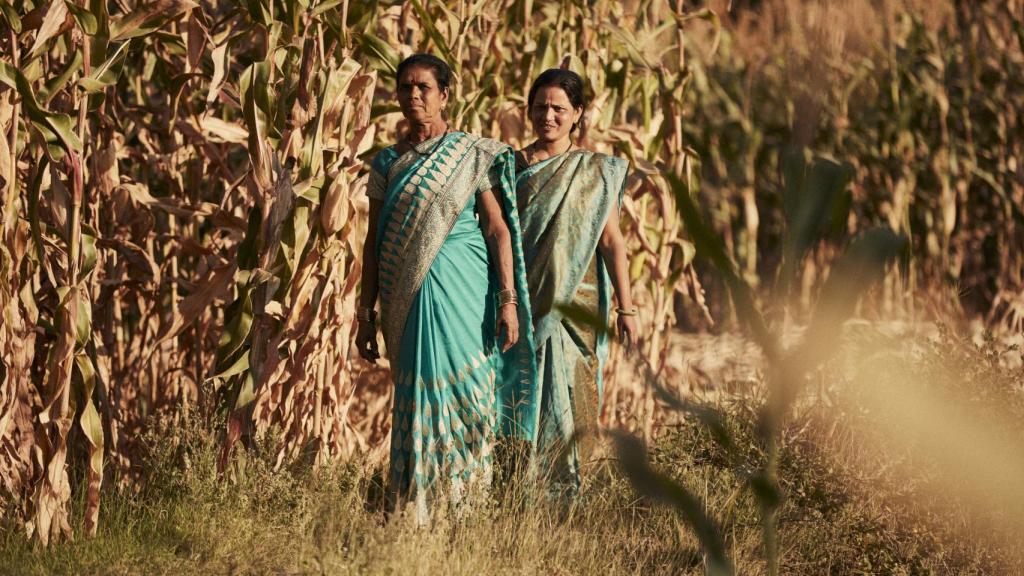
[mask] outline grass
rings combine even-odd
[[[673,511],[638,498],[610,458],[597,466],[574,506],[535,499],[530,506],[510,493],[456,521],[442,519],[429,529],[417,529],[400,520],[386,520],[375,503],[381,499],[380,468],[354,461],[328,468],[272,470],[272,448],[240,454],[230,482],[217,476],[215,435],[195,424],[148,436],[144,486],[136,491],[111,489],[104,499],[98,535],[41,550],[8,524],[0,537],[0,572],[12,574],[660,574],[703,573],[703,559],[696,539]],[[1024,566],[1014,541],[985,536],[989,520],[952,493],[938,490],[942,472],[924,451],[892,445],[863,433],[871,415],[856,398],[859,391],[847,358],[837,359],[820,373],[826,392],[803,399],[787,425],[782,443],[780,478],[786,497],[779,511],[782,574],[1013,574]],[[756,502],[745,482],[764,458],[757,443],[753,416],[764,392],[757,386],[719,400],[737,448],[725,451],[701,425],[689,419],[665,428],[650,453],[652,463],[703,499],[719,525],[739,574],[764,573]],[[909,374],[925,374],[934,393],[972,389],[964,409],[1001,407],[1012,415],[1024,414],[1021,392],[1024,372],[1002,368],[993,342],[976,347],[945,333],[881,358],[892,385]]]

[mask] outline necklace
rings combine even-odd
[[[406,135],[405,142],[409,145],[410,149],[420,156],[428,156],[434,153],[443,141],[445,136],[451,132],[451,128],[447,126],[446,127],[445,131],[441,134],[432,138],[430,138],[414,145]],[[421,150],[420,146],[435,139],[438,140],[427,150]]]
[[[526,159],[529,165],[536,163],[534,160],[537,151],[536,146],[536,140],[524,150],[526,153]],[[549,155],[546,159],[549,159],[566,153],[573,148],[573,141],[570,139],[566,148],[560,152],[556,154]]]

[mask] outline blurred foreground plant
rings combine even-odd
[[[837,336],[858,301],[900,253],[905,241],[887,228],[873,230],[854,240],[837,262],[823,289],[812,320],[800,344],[786,350],[782,343],[782,323],[770,326],[756,304],[754,289],[742,278],[714,232],[707,226],[691,196],[692,186],[671,172],[664,175],[673,187],[677,208],[697,248],[698,257],[707,258],[722,275],[742,325],[765,352],[768,398],[758,413],[758,434],[765,456],[758,471],[749,477],[749,487],[760,505],[765,555],[769,574],[779,574],[779,547],[775,515],[783,497],[778,478],[780,436],[789,414],[810,373],[840,350]],[[799,264],[821,233],[846,185],[843,165],[817,157],[807,164],[794,155],[786,175],[791,196],[787,250],[779,281],[783,294],[789,289]],[[641,445],[623,432],[613,434],[622,466],[640,492],[676,507],[697,534],[707,554],[707,574],[732,574],[731,564],[710,515],[698,497],[648,466]],[[648,383],[663,397],[670,408],[693,414],[711,428],[713,435],[726,451],[737,450],[724,425],[725,415],[711,408],[676,399],[659,383],[653,371],[648,371]]]

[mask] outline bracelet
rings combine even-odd
[[[498,309],[506,305],[511,304],[518,306],[518,299],[514,289],[505,289],[497,292],[496,297]]]
[[[620,316],[638,316],[638,310],[635,306],[629,309],[619,308],[620,307],[615,308],[615,312]]]
[[[376,318],[376,312],[372,308],[359,306],[361,307],[357,307],[356,314],[357,321],[361,323],[373,323]]]

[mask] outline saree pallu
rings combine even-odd
[[[472,494],[484,494],[491,481],[494,441],[503,435],[534,442],[539,415],[528,294],[513,187],[514,161],[511,149],[495,141],[455,132],[426,142],[400,156],[389,147],[375,157],[371,174],[371,191],[377,186],[383,203],[375,247],[379,266],[382,330],[395,384],[390,457],[389,506],[393,511],[414,504],[417,522],[425,523],[442,494],[454,505],[463,506]],[[486,243],[475,212],[478,191],[490,188],[503,208],[512,237],[515,282],[519,300],[520,342],[503,355],[495,337],[497,276],[490,262]]]
[[[558,490],[574,493],[580,485],[580,462],[586,462],[593,448],[600,402],[603,392],[602,372],[607,354],[607,335],[565,317],[558,307],[563,304],[575,307],[605,322],[610,312],[612,291],[608,272],[601,258],[597,257],[597,246],[606,222],[621,199],[627,168],[625,160],[584,150],[575,150],[520,169],[517,175],[517,203],[523,231],[523,245],[533,313],[537,364],[542,398],[537,450],[551,485]]]

